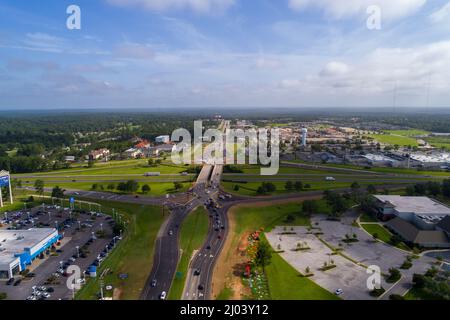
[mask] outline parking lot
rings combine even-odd
[[[315,229],[310,232],[307,227],[294,227],[291,234],[284,234],[286,230],[282,227],[276,228],[266,235],[273,248],[285,252],[280,253],[285,260],[298,271],[304,274],[308,266],[314,274],[311,279],[332,293],[341,288],[343,299],[358,300],[375,299],[369,295],[369,290],[366,283],[369,276],[366,267],[373,265],[380,267],[382,273],[387,274],[392,267],[397,268],[404,262],[409,253],[375,240],[363,230],[352,225],[355,217],[351,216],[344,217],[341,221],[328,221],[325,216],[318,215],[311,218],[311,222]],[[423,256],[418,259],[414,259],[413,266],[410,270],[400,270],[403,278],[399,283],[393,285],[385,282],[382,276],[382,287],[387,290],[386,296],[392,292],[403,294],[409,288],[406,284],[411,282],[413,273],[423,273],[430,268],[434,260],[428,256]],[[326,263],[334,262],[335,268],[325,271],[318,270]],[[358,241],[351,243],[344,243],[346,235],[352,236],[356,234]],[[308,250],[296,250],[299,243],[307,243]],[[341,248],[342,255],[334,255],[330,247]],[[313,233],[321,232],[320,237],[322,241]]]
[[[48,299],[52,300],[65,299],[72,299],[73,292],[66,283],[68,278],[67,270],[69,266],[74,265],[79,267],[82,273],[81,278],[76,280],[78,284],[83,284],[88,276],[87,270],[92,266],[99,266],[115,246],[121,239],[120,235],[113,237],[113,228],[115,223],[112,218],[97,212],[90,212],[79,210],[72,210],[55,206],[40,206],[33,209],[7,213],[0,221],[4,229],[17,230],[35,228],[57,228],[61,237],[57,243],[38,256],[27,271],[15,276],[13,280],[0,280],[0,292],[5,292],[10,300],[29,300]]]

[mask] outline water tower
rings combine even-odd
[[[302,128],[301,133],[302,131],[302,146],[305,147],[307,146],[307,136],[308,130],[306,128]]]

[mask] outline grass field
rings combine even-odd
[[[110,285],[121,291],[121,300],[135,300],[139,299],[141,292],[144,287],[152,266],[155,240],[160,227],[164,219],[161,214],[161,208],[154,206],[145,206],[130,204],[114,203],[98,201],[102,206],[104,212],[110,212],[112,206],[126,217],[124,218],[129,221],[128,228],[123,239],[101,266],[98,271],[100,275],[106,268],[110,269],[111,273],[105,276],[103,280],[105,285]],[[84,300],[94,300],[98,299],[97,294],[99,291],[100,279],[89,279],[86,284],[77,294],[75,299]],[[128,274],[128,279],[124,280],[119,279],[118,275],[123,273]],[[110,295],[113,293],[106,293]]]
[[[376,134],[374,135],[369,135],[370,137],[379,142],[385,144],[393,145],[406,146],[418,146],[417,139],[406,136],[389,134]]]
[[[75,164],[72,168],[46,172],[32,173],[36,176],[49,176],[47,175],[56,176],[73,176],[106,175],[112,175],[117,174],[121,175],[144,174],[148,172],[159,172],[162,174],[177,174],[186,171],[190,166],[175,165],[167,161],[158,166],[152,167],[148,166],[148,160],[143,159],[141,160],[134,160],[114,161],[103,163],[96,163],[93,168],[88,168],[87,166],[80,164]],[[16,178],[20,178],[23,176],[28,176],[31,174],[18,174],[13,176]]]
[[[261,186],[262,182],[251,182],[243,183],[242,181],[236,182],[225,181],[227,182],[222,182],[222,186],[224,190],[230,193],[239,195],[248,196],[258,196],[257,189]],[[304,185],[309,184],[312,188],[304,189],[303,192],[310,191],[325,190],[329,190],[343,188],[349,188],[353,182],[339,182],[317,181],[311,181],[299,179]],[[276,187],[276,191],[271,195],[276,195],[292,193],[299,192],[294,190],[290,191],[285,190],[285,186],[286,182],[281,181],[272,182]],[[374,185],[378,185],[382,183],[359,183],[363,186],[371,184]],[[235,191],[234,188],[237,184],[239,187],[239,191]],[[241,180],[245,180],[244,176]],[[297,180],[291,180],[294,182]]]
[[[450,136],[446,136],[444,137],[429,137],[425,139],[425,140],[433,146],[436,147],[441,148],[445,148],[446,150],[450,150]]]
[[[180,240],[180,247],[183,253],[178,266],[176,276],[172,284],[168,297],[169,300],[179,300],[182,296],[190,260],[194,251],[200,248],[203,244],[208,232],[209,220],[207,212],[203,207],[199,207],[188,216],[181,227]]]
[[[252,207],[247,207],[239,208],[235,214],[236,226],[234,231],[238,234],[241,234],[246,231],[252,231],[260,229],[264,229],[265,231],[269,231],[279,225],[288,226],[292,225],[301,226],[309,226],[310,222],[309,218],[301,214],[301,203],[294,203],[292,204],[288,204],[254,208]],[[288,222],[285,219],[290,215],[295,216],[295,220]]]
[[[277,300],[287,299],[290,300],[329,300],[338,298],[308,279],[303,277],[277,254],[273,252],[271,264],[265,268],[266,276],[268,280],[270,295],[272,299]],[[286,226],[293,225],[310,226],[310,219],[300,213],[300,203],[291,203],[293,204],[276,205],[261,207],[243,207],[238,209],[233,216],[235,220],[235,227],[232,232],[233,240],[233,247],[236,247],[241,236],[246,232],[261,229],[269,231],[276,226]],[[220,299],[227,299],[231,294],[228,289],[224,289],[219,296]],[[320,207],[320,211],[326,212],[328,209],[322,201]],[[296,218],[288,223],[285,219],[290,215]]]
[[[416,129],[411,129],[407,130],[386,130],[385,132],[393,135],[397,135],[409,137],[414,137],[426,135],[430,133],[430,132],[424,130]]]
[[[183,187],[179,190],[175,190],[173,182],[139,182],[139,186],[141,187],[145,184],[148,184],[152,190],[147,194],[150,196],[158,196],[175,193],[184,192],[188,190],[192,184],[189,182],[182,182]],[[52,188],[57,186],[61,187],[59,188],[68,189],[90,191],[95,181],[90,182],[67,182],[61,183],[57,182],[46,182],[44,187]],[[119,191],[115,190],[111,191],[107,190],[108,182],[103,183],[97,183],[98,185],[97,191],[113,192],[120,193]],[[29,183],[24,183],[24,186],[33,186],[34,180]],[[103,189],[100,187],[103,186]]]
[[[266,276],[268,280],[270,295],[273,300],[340,300],[338,297],[318,285],[308,278],[302,276],[292,267],[277,253],[273,253],[271,263],[265,269]]]
[[[372,235],[376,234],[378,235],[378,239],[384,242],[389,243],[390,239],[391,239],[392,235],[388,230],[379,224],[362,224],[362,226],[368,233]]]

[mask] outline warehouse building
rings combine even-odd
[[[0,279],[7,279],[11,278],[27,268],[40,254],[44,252],[60,239],[57,229],[45,228],[35,228],[37,229],[21,230],[0,230]]]
[[[450,208],[443,204],[427,197],[411,197],[392,195],[375,195],[376,202],[375,204],[380,218],[387,220],[392,219],[385,225],[393,232],[403,238],[403,240],[409,244],[429,248],[446,248],[450,247],[450,243],[448,235],[445,231],[445,226],[450,218]]]

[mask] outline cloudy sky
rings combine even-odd
[[[49,108],[88,108],[103,107],[126,108],[181,107],[276,107],[402,107],[450,107],[450,0],[94,0],[44,0],[40,1],[18,0],[0,0],[0,109]],[[81,8],[81,30],[70,30],[66,28],[67,6],[75,4]],[[366,26],[374,3],[381,9],[381,30],[371,30]]]

